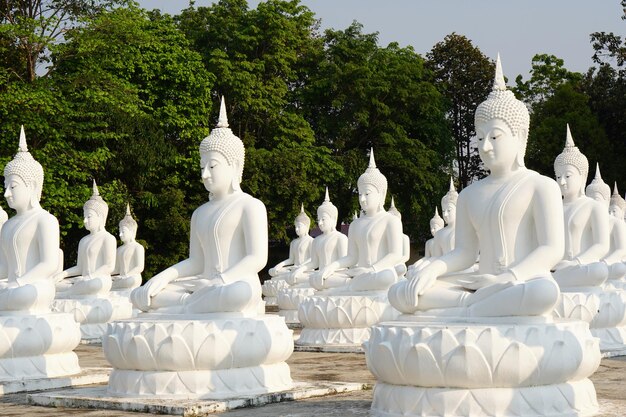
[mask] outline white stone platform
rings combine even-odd
[[[80,373],[69,376],[49,378],[26,379],[10,381],[0,381],[0,395],[10,394],[14,393],[55,389],[95,384],[100,384],[108,382],[109,377],[111,370],[110,368],[97,368],[82,368]]]
[[[296,382],[290,390],[253,396],[245,396],[220,400],[208,400],[190,399],[168,400],[156,398],[147,398],[113,397],[108,394],[106,386],[93,387],[29,394],[29,400],[30,404],[52,407],[82,408],[145,412],[156,414],[180,415],[197,417],[240,408],[261,406],[267,404],[331,395],[367,389],[372,387],[368,384],[319,381],[321,382]]]

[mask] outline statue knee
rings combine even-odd
[[[590,280],[591,285],[600,285],[605,282],[609,275],[609,269],[607,265],[603,262],[595,262],[588,265],[588,272]]]
[[[626,274],[626,265],[622,262],[616,262],[609,267],[609,279],[619,279],[625,276]]]
[[[391,305],[397,310],[403,313],[408,314],[412,314],[417,311],[417,307],[409,302],[406,297],[406,285],[410,282],[407,280],[393,284],[388,291],[388,299]]]
[[[522,309],[526,315],[541,315],[551,311],[556,304],[559,298],[560,292],[558,284],[551,279],[546,278],[534,279],[536,280],[527,281],[524,285],[527,287],[524,291],[526,295],[523,299],[525,306],[522,306]]]
[[[13,289],[12,290],[8,299],[8,306],[7,306],[9,310],[28,310],[34,305],[37,300],[38,294],[39,293],[36,287],[32,285],[29,284]]]

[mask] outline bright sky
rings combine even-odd
[[[321,28],[345,29],[354,20],[363,24],[365,33],[379,32],[379,43],[383,46],[395,41],[402,46],[412,45],[417,52],[423,55],[448,34],[454,32],[466,36],[488,56],[493,59],[500,53],[505,74],[511,83],[519,73],[528,79],[532,56],[538,53],[552,54],[564,59],[566,68],[572,71],[584,72],[593,65],[591,58],[593,53],[588,34],[598,31],[612,32],[626,37],[626,21],[620,19],[623,13],[619,0],[519,0],[515,1],[487,0],[301,0],[321,21]],[[188,0],[139,0],[140,5],[147,9],[157,8],[166,13],[175,14],[188,6]],[[214,2],[210,0],[195,0],[195,7],[208,6]],[[250,7],[255,8],[259,0],[249,0]]]

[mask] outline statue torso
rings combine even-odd
[[[356,266],[363,267],[369,267],[389,253],[390,249],[388,242],[395,237],[388,236],[391,232],[388,226],[391,221],[400,221],[396,217],[389,213],[383,211],[371,217],[363,216],[352,222],[349,231],[349,240],[352,240],[358,251],[358,260]],[[402,235],[394,238],[402,240]]]
[[[106,263],[106,251],[107,239],[110,243],[111,239],[115,242],[115,238],[110,233],[105,230],[92,234],[91,233],[80,240],[78,247],[78,257],[82,270],[81,275],[86,276],[92,273],[104,264]]]
[[[290,256],[294,261],[294,265],[297,266],[302,264],[309,260],[311,252],[310,252],[313,239],[308,233],[307,235],[297,238],[292,241],[290,245]]]
[[[345,251],[347,247],[347,237],[339,231],[335,230],[327,234],[320,235],[314,239],[312,249],[317,257],[318,263],[318,267],[321,268],[342,257],[345,256]],[[340,245],[343,241],[344,245]]]
[[[565,249],[565,258],[570,260],[594,244],[593,237],[593,224],[592,226],[593,206],[598,203],[586,196],[582,196],[571,203],[564,205]]]
[[[117,270],[120,275],[125,275],[132,269],[138,265],[138,261],[137,257],[140,244],[135,241],[124,244],[117,248],[116,255]]]

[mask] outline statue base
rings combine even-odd
[[[292,384],[289,368],[285,361],[293,351],[293,335],[281,317],[269,315],[248,318],[230,314],[209,314],[183,318],[174,315],[142,314],[138,318],[111,323],[103,341],[103,347],[106,358],[114,368],[109,382],[108,393],[113,396],[140,397],[218,399],[246,395],[275,392],[290,389]]]
[[[71,315],[60,313],[50,313],[34,315],[0,315],[0,381],[6,381],[62,377],[79,373],[80,369],[77,355],[72,351],[80,343],[80,332],[77,324]]]
[[[303,302],[305,298],[309,297],[315,294],[315,289],[310,287],[288,287],[279,291],[278,296],[279,315],[285,318],[285,321],[290,324],[299,324],[300,322],[298,315],[298,311],[299,305]]]
[[[303,328],[299,338],[295,344],[305,346],[321,346],[328,345],[359,346],[369,338],[371,326],[383,321],[395,319],[399,313],[388,303],[386,291],[349,295],[316,295],[307,297],[299,304],[299,318]]]
[[[273,307],[277,306],[278,305],[277,301],[277,297],[272,297],[264,296],[263,298],[263,302],[264,300],[266,306]]]
[[[81,339],[84,341],[92,341],[100,339],[106,333],[107,325],[111,321],[130,318],[133,316],[133,307],[128,298],[118,296],[112,293],[108,298],[94,298],[60,299],[55,299],[52,304],[52,310],[71,314],[76,322],[80,324]]]
[[[596,370],[600,362],[598,340],[591,335],[587,323],[567,320],[541,323],[533,318],[511,317],[509,324],[501,320],[490,322],[488,318],[460,318],[444,322],[387,322],[374,326],[369,340],[364,344],[367,366],[377,379],[372,406],[373,415],[385,416],[461,415],[470,417],[493,415],[537,416],[569,416],[590,415],[597,412],[598,406],[594,386],[587,378]]]

